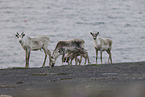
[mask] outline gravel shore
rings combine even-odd
[[[124,63],[106,64],[97,65],[93,64],[91,65],[69,66],[56,66],[51,68],[47,67],[43,68],[27,68],[29,69],[23,68],[15,68],[1,69],[0,72],[0,97],[41,97],[39,96],[46,97],[132,97],[133,94],[134,96],[133,97],[141,97],[145,96],[144,89],[145,91],[145,62],[132,62],[128,63]]]

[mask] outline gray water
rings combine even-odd
[[[49,48],[52,52],[56,45],[58,41],[62,40],[66,40],[76,38],[81,38],[85,40],[85,46],[88,50],[91,63],[95,63],[95,50],[93,46],[93,40],[90,34],[90,31],[95,32],[100,32],[99,37],[112,39],[113,41],[112,53],[113,63],[125,62],[129,62],[144,61],[145,59],[145,16],[145,0],[0,0],[0,68],[17,67],[24,67],[25,63],[25,52],[21,47],[15,35],[16,32],[25,32],[25,34],[29,36],[42,35],[49,35],[51,40]],[[43,51],[31,52],[30,67],[39,67],[43,64],[44,55]],[[107,63],[108,54],[105,51],[103,54],[103,63]],[[61,65],[61,57],[59,57],[56,66]],[[48,59],[46,64],[48,67]],[[100,63],[100,60],[97,61]]]

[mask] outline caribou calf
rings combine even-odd
[[[82,59],[83,56],[85,59],[85,63],[84,63],[85,65],[88,58],[88,64],[90,64],[88,53],[86,49],[82,48],[72,48],[74,49],[69,49],[68,53],[67,54],[64,59],[65,60],[63,61],[68,63],[68,65],[72,65],[72,62],[75,58],[75,65],[77,65],[78,61],[80,66]],[[76,58],[79,56],[80,56],[80,59]],[[70,60],[70,64],[69,62]]]

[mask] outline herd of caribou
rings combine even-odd
[[[48,50],[48,47],[50,42],[50,38],[47,36],[41,35],[43,36],[38,36],[34,38],[28,37],[30,36],[25,36],[24,32],[23,31],[20,35],[17,31],[16,36],[19,40],[19,42],[24,50],[25,50],[26,54],[26,63],[25,67],[28,68],[29,66],[29,60],[31,51],[35,51],[43,49],[45,56],[44,61],[42,67],[46,66],[45,65],[46,59],[47,59],[47,55],[49,55],[49,66],[52,67],[55,65],[57,59],[61,54],[62,56],[62,62],[65,62],[69,64],[67,65],[72,65],[72,62],[75,58],[75,65],[79,64],[80,65],[83,57],[85,60],[85,65],[88,60],[88,64],[91,64],[89,60],[89,58],[88,54],[87,49],[83,48],[85,47],[84,45],[85,41],[82,39],[75,39],[64,41],[59,41],[56,46],[52,54],[52,56],[50,50]],[[109,64],[109,60],[112,64],[111,50],[112,44],[112,40],[111,40],[107,38],[98,38],[99,32],[95,33],[90,32],[91,36],[92,35],[94,42],[94,47],[96,51],[96,63],[97,65],[98,51],[100,51],[100,56],[101,62],[102,64],[102,52],[105,51],[107,52],[109,56],[108,61]]]

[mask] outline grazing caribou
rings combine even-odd
[[[25,50],[26,54],[26,63],[25,67],[28,68],[29,67],[29,63],[30,53],[31,51],[35,51],[43,49],[45,54],[44,62],[43,63],[42,67],[46,66],[45,65],[46,60],[47,56],[48,53],[49,57],[49,66],[51,66],[51,53],[48,49],[48,48],[50,41],[49,37],[47,36],[39,36],[34,38],[28,37],[30,36],[25,36],[24,32],[20,34],[17,32],[16,36],[19,40],[19,42],[24,50]]]
[[[86,49],[82,48],[75,47],[77,48],[69,49],[69,50],[63,61],[68,63],[68,65],[72,65],[72,62],[75,58],[75,65],[77,65],[78,61],[80,66],[82,59],[83,56],[85,59],[85,63],[84,63],[85,65],[88,58],[88,64],[90,64],[88,53]],[[79,56],[80,56],[80,59],[76,58]],[[69,61],[70,61],[70,62],[69,63]]]
[[[102,64],[102,52],[105,51],[109,54],[108,62],[109,64],[109,59],[112,64],[112,59],[111,55],[112,57],[111,52],[112,44],[112,40],[111,40],[107,38],[98,38],[99,32],[95,33],[90,32],[91,36],[92,35],[94,42],[94,47],[96,51],[96,63],[97,65],[98,51],[100,51],[100,56],[101,62]]]
[[[51,63],[52,67],[56,64],[55,63],[57,58],[61,55],[62,55],[62,63],[65,55],[69,50],[70,49],[77,47],[79,48],[83,48],[84,46],[85,41],[81,39],[73,39],[71,40],[63,41],[59,41],[56,46],[53,52],[51,59],[52,65]]]

